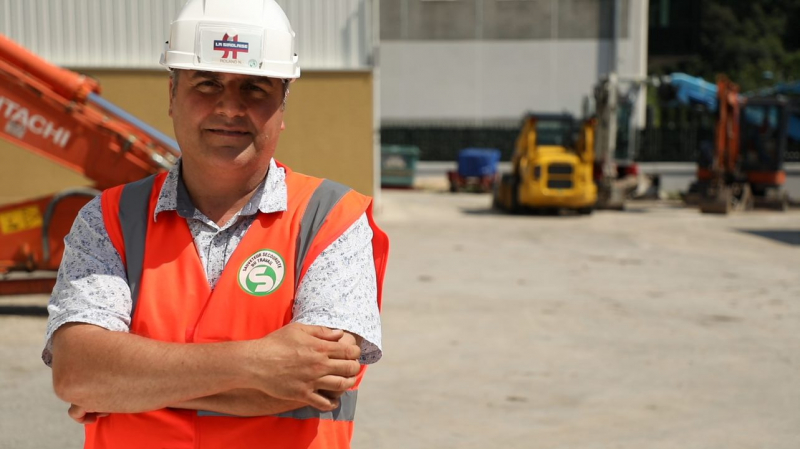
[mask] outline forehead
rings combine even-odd
[[[241,83],[248,82],[258,84],[276,85],[282,83],[283,79],[259,76],[227,73],[203,71],[191,70],[181,70],[181,77],[185,76],[189,79],[209,79],[225,83],[230,82],[237,82]]]

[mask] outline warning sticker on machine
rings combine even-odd
[[[0,213],[0,233],[9,234],[20,232],[41,227],[43,222],[41,214],[37,206],[29,206],[22,208]]]

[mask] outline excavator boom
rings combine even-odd
[[[0,138],[47,158],[91,180],[95,184],[90,188],[76,189],[0,207],[0,275],[13,271],[57,270],[63,251],[63,240],[80,208],[102,190],[139,179],[170,168],[180,155],[176,142],[133,117],[99,96],[100,86],[96,81],[74,72],[53,65],[0,34]],[[5,282],[0,277],[0,294],[41,291],[43,283]]]

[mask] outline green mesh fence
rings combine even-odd
[[[503,127],[491,127],[461,126],[457,125],[449,126],[442,125],[436,126],[412,125],[408,126],[394,125],[381,128],[381,145],[409,145],[418,147],[420,151],[420,160],[427,161],[456,161],[459,150],[470,147],[495,148],[501,150],[501,160],[510,160],[519,130],[518,125]]]
[[[483,126],[460,124],[436,124],[428,125],[416,123],[410,124],[395,123],[381,127],[381,141],[383,145],[410,145],[420,148],[420,161],[456,161],[459,150],[472,147],[495,148],[501,150],[501,160],[506,161],[510,160],[519,131],[519,123]],[[656,120],[648,120],[649,126],[637,134],[633,159],[642,162],[696,162],[711,152],[714,144],[714,117],[710,112],[688,108],[664,108],[656,113]],[[618,136],[618,150],[616,155],[617,159],[628,159],[626,148],[628,139],[627,131],[621,127]],[[786,162],[800,162],[800,142],[789,141],[785,158]]]

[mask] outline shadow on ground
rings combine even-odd
[[[739,229],[739,232],[741,232],[757,236],[773,240],[782,243],[795,246],[800,246],[800,230],[755,230]]]
[[[23,305],[0,305],[0,316],[7,316],[11,315],[22,316],[35,316],[48,317],[47,306]]]
[[[483,207],[481,208],[460,208],[460,210],[463,214],[470,215],[501,216],[505,215],[508,216],[556,217],[570,218],[585,217],[588,215],[582,215],[574,212],[563,210],[545,210],[527,209],[515,213],[511,213],[488,207]]]

